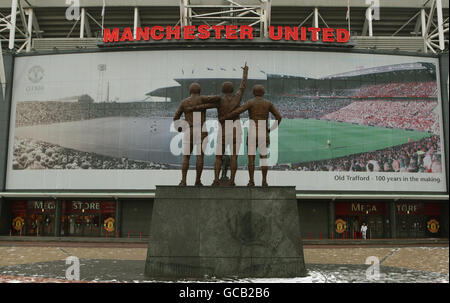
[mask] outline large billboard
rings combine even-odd
[[[193,82],[199,82],[202,95],[218,95],[223,82],[231,80],[238,89],[245,61],[249,67],[249,78],[242,103],[252,98],[252,85],[262,84],[266,91],[265,98],[272,102],[284,118],[277,131],[271,133],[269,160],[271,167],[268,178],[269,185],[293,185],[299,190],[419,192],[446,192],[442,114],[438,59],[429,57],[333,52],[256,50],[145,50],[46,55],[17,57],[15,61],[7,181],[7,190],[32,189],[42,190],[71,189],[129,190],[134,189],[154,189],[156,185],[177,185],[181,178],[182,137],[173,127],[173,116],[182,100],[189,96],[188,87]],[[208,109],[207,114],[208,144],[202,181],[206,185],[212,184],[217,123],[217,109]],[[241,145],[236,185],[246,185],[248,181],[246,149]],[[195,157],[191,157],[191,168],[188,175],[188,185],[193,185],[195,176]],[[245,129],[248,114],[241,114],[241,121]],[[261,173],[256,171],[256,185],[261,185]]]

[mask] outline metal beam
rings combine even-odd
[[[28,37],[28,29],[27,22],[25,16],[24,10],[21,4],[21,1],[19,0],[18,2],[19,14],[21,18],[22,25],[24,33],[26,34],[26,37]]]
[[[28,41],[26,51],[29,52],[31,51],[32,42],[32,38],[33,32],[32,34],[33,24],[33,16],[34,16],[32,7],[26,10],[26,12],[28,16],[28,22],[27,26],[28,36]]]
[[[319,27],[319,11],[317,7],[315,7],[313,11],[313,22],[312,27],[317,28]],[[315,33],[315,39],[318,39],[318,33]]]
[[[141,24],[139,12],[139,8],[138,7],[134,7],[134,11],[133,28],[133,33],[134,39],[136,39],[137,33],[137,28],[140,27]]]
[[[43,33],[40,29],[40,28],[39,24],[38,19],[34,11],[35,10],[30,11],[33,13],[33,25],[34,31],[36,35],[37,38],[43,38],[42,33]]]
[[[424,46],[423,50],[426,54],[428,49],[428,48],[426,44],[426,34],[427,36],[426,29],[426,13],[424,8],[422,8],[421,11],[421,29],[422,37],[424,41]]]
[[[9,49],[14,49],[15,39],[15,35],[16,21],[18,0],[12,0],[11,5],[11,20],[10,24],[9,43]]]
[[[191,5],[191,0],[179,0],[180,16],[179,22],[182,28],[188,25],[193,25],[194,22],[199,23],[204,23],[210,25],[241,24],[247,24],[252,26],[260,24],[259,28],[260,36],[268,37],[269,27],[270,26],[271,0],[260,0],[260,5],[246,5],[240,4],[238,0],[224,0],[230,4],[228,5],[220,4],[216,2],[209,5],[202,4],[200,5]],[[193,8],[208,8],[210,11],[198,14],[194,12]],[[211,24],[207,23],[207,19]]]
[[[298,27],[300,27],[298,28],[302,27],[303,24],[307,22],[305,21],[308,21],[310,17],[311,18],[313,16],[314,12],[314,11],[310,13],[302,22],[303,23],[300,23]]]
[[[86,11],[86,15],[96,24],[103,30],[103,28],[102,24],[95,19],[88,11]]]
[[[208,13],[200,14],[193,15],[192,18],[202,17],[218,15],[225,14],[241,12],[246,11],[250,11],[255,9],[252,8],[243,8],[234,10],[233,9],[226,11],[221,11]]]
[[[433,0],[432,3],[430,11],[428,18],[428,21],[426,27],[426,33],[428,33],[431,27],[432,21],[434,16],[434,12],[436,4],[436,0]]]
[[[87,16],[87,11],[85,7],[81,8],[80,33],[80,38],[84,38],[86,32],[87,37],[90,38],[92,37],[92,33],[90,28],[89,19]]]
[[[6,76],[4,63],[3,58],[3,51],[1,43],[1,37],[0,39],[0,80],[2,91],[3,101],[5,101],[6,95]]]
[[[69,38],[71,34],[80,20],[78,18],[74,23],[71,29],[66,37],[67,38]]]
[[[366,12],[366,17],[368,29],[369,37],[372,37],[373,35],[373,26],[372,19],[373,21],[372,10],[373,10],[372,3],[371,4],[367,9]]]
[[[90,26],[89,18],[88,17],[88,13],[86,8],[83,8],[85,12],[85,24],[84,29],[88,38],[92,38],[92,34]]]
[[[363,36],[367,36],[368,32],[368,20],[366,17],[363,25],[363,26],[361,35]]]
[[[418,12],[405,23],[396,31],[391,35],[394,36],[398,33],[412,21],[420,16],[420,11]],[[417,26],[419,24],[416,24],[416,28]]]
[[[437,20],[438,24],[437,24],[439,35],[439,47],[441,51],[445,49],[444,34],[443,23],[442,4],[441,0],[436,0]]]
[[[420,33],[421,35],[421,13],[422,9],[421,11],[420,9],[419,14],[416,19],[416,23],[415,25],[414,32],[413,34],[417,36],[419,36]]]
[[[136,6],[145,7],[159,7],[163,6],[172,7],[178,7],[180,1],[178,0],[108,0],[108,7],[132,7]],[[319,7],[345,7],[348,1],[324,0],[275,0],[277,6],[288,7],[296,6],[311,7],[315,6]],[[420,8],[423,4],[424,0],[398,0],[396,1],[381,1],[383,6],[387,8]],[[65,1],[61,0],[26,0],[29,7],[66,7]],[[97,7],[101,6],[101,0],[80,0],[83,7]],[[352,7],[365,7],[365,0],[352,0]],[[0,7],[5,8],[10,8],[11,0],[0,0]],[[222,6],[224,1],[215,0],[201,1],[195,1],[198,3],[214,3]],[[448,0],[446,4],[446,8],[448,8]]]

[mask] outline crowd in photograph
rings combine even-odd
[[[336,112],[342,108],[347,106],[353,102],[353,100],[329,99],[312,100],[304,99],[298,99],[297,97],[281,96],[273,100],[274,104],[280,113],[284,118],[291,119],[307,119],[312,118],[319,119],[326,114]]]
[[[170,165],[166,164],[140,161],[132,160],[124,157],[120,158],[100,155],[93,153],[79,151],[40,141],[29,139],[16,137],[14,142],[13,163],[13,169],[17,170],[32,169],[171,169]]]
[[[393,97],[394,98],[400,97],[401,98],[437,98],[437,86],[436,82],[403,82],[399,83],[384,83],[372,85],[364,86],[359,89],[357,93],[353,95],[353,97],[362,98],[372,97],[385,98]]]
[[[438,173],[442,172],[440,140],[438,136],[433,136],[435,135],[416,141],[376,151],[350,155],[344,157],[298,164],[292,165],[292,169],[304,171],[343,171],[366,172],[408,172],[431,173]]]
[[[86,120],[91,119],[109,117],[172,117],[177,109],[178,105],[173,102],[149,102],[105,103],[95,103],[85,104],[78,102],[72,102],[50,101],[43,102],[37,101],[32,101],[28,102],[18,102],[16,110],[16,127],[38,125],[42,125],[65,122]]]
[[[436,115],[437,101],[429,100],[388,101],[379,100],[373,101],[356,101],[334,112],[322,116],[321,119],[361,124],[362,125],[369,125],[385,127],[390,127],[400,129],[411,129],[421,131],[433,132],[439,134],[438,116]]]
[[[431,109],[437,104],[437,89],[436,82],[406,82],[402,83],[389,83],[377,84],[348,89],[343,88],[334,90],[313,88],[300,90],[293,94],[273,94],[267,93],[266,97],[275,104],[283,117],[291,119],[306,119],[310,118],[323,119],[400,128],[406,128],[429,131],[434,127],[435,116],[430,114]],[[178,107],[180,99],[169,102],[104,102],[100,103],[76,101],[40,101],[18,102],[16,109],[16,127],[48,124],[108,117],[172,117]],[[207,114],[208,118],[217,118],[217,110],[208,110]],[[409,98],[407,102],[387,100],[389,98]],[[406,109],[408,117],[401,117]],[[242,113],[242,118],[248,117],[247,113]],[[411,100],[411,98],[424,98],[421,100]],[[381,98],[376,100],[366,100],[369,98]]]

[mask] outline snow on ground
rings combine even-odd
[[[356,283],[449,283],[449,247],[443,247],[362,248],[320,248],[304,249],[306,266],[308,271],[308,276],[288,279],[261,278],[237,279],[207,279],[199,281],[192,280],[176,281],[161,281],[151,280],[145,277],[143,272],[146,256],[146,248],[118,248],[78,247],[66,247],[62,249],[58,247],[14,247],[2,246],[0,250],[0,283],[66,283],[75,281],[69,281],[64,278],[67,267],[65,260],[68,256],[79,256],[82,283],[153,283],[157,282],[178,283],[206,282],[211,283]],[[377,256],[380,261],[380,275],[376,277],[368,277],[366,273],[369,265],[365,265],[365,261],[368,256]]]

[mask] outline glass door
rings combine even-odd
[[[382,216],[377,216],[373,215],[368,217],[368,237],[373,239],[382,238],[383,238],[383,220]]]
[[[397,232],[399,238],[421,238],[425,236],[425,229],[424,220],[423,216],[402,215],[398,217]]]
[[[40,235],[43,236],[53,236],[55,235],[55,231],[54,228],[55,224],[54,220],[55,218],[54,214],[43,213],[41,216],[41,222],[40,226],[41,228]]]
[[[397,219],[397,236],[400,238],[408,238],[409,236],[409,223],[408,216],[404,215],[399,215]]]
[[[99,225],[100,215],[98,214],[91,214],[83,216],[83,235],[86,236],[91,236],[98,237],[100,233],[100,223]]]
[[[83,222],[82,215],[76,214],[72,214],[66,217],[68,217],[68,223],[67,221],[68,229],[68,235],[73,236],[82,236],[83,232]]]

